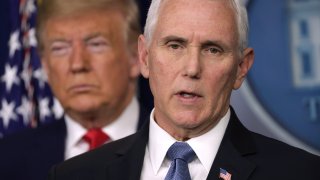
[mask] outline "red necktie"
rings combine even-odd
[[[89,145],[89,150],[91,150],[103,144],[108,140],[110,139],[108,135],[107,135],[99,128],[92,128],[94,129],[89,129],[87,133],[83,136],[83,138]]]

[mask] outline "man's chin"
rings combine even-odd
[[[88,100],[87,102],[84,102],[80,103],[80,102],[72,104],[66,109],[69,109],[71,112],[83,115],[87,115],[91,114],[96,113],[98,112],[101,106],[102,105],[92,104],[93,103],[88,104]]]

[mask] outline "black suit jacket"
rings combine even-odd
[[[233,110],[232,110],[230,123],[229,123],[216,157],[213,163],[207,179],[211,180],[215,180],[219,179],[219,169],[222,168],[232,174],[232,180],[305,180],[320,180],[320,173],[317,171],[320,166],[320,160],[318,156],[312,155],[304,151],[290,146],[276,140],[271,139],[249,131],[241,124]],[[148,123],[137,133],[125,138],[103,146],[97,149],[66,161],[52,169],[48,179],[52,180],[136,180],[140,179],[146,145],[148,141]]]
[[[65,120],[61,119],[56,121],[53,123],[35,129],[31,129],[21,133],[16,134],[4,139],[0,140],[0,180],[45,180],[49,171],[53,165],[64,161],[66,132]],[[138,129],[141,128],[145,120],[149,117],[149,113],[142,107],[140,107]]]

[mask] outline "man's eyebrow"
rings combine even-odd
[[[211,40],[207,40],[201,43],[201,47],[218,46],[216,47],[219,47],[225,49],[228,47],[224,42],[220,41]]]
[[[218,46],[222,46],[224,43],[220,41],[211,40],[207,40],[201,43],[202,46],[213,46],[211,45]]]
[[[160,41],[162,44],[165,43],[172,41],[175,41],[181,43],[186,43],[188,40],[184,38],[178,36],[170,35],[168,36],[166,36],[162,38],[161,39]]]
[[[57,37],[53,38],[48,38],[49,45],[50,44],[51,44],[55,42],[69,42],[69,40],[65,38],[61,37]]]
[[[96,33],[94,33],[89,35],[85,37],[83,41],[86,42],[92,39],[102,36],[102,33],[98,32]]]

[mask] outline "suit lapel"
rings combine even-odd
[[[106,166],[106,171],[107,179],[128,180],[139,180],[140,178],[142,168],[144,159],[145,150],[148,139],[149,126],[148,119],[147,121],[141,129],[135,136],[135,137],[125,144],[121,144],[125,146],[125,147],[116,152],[117,159],[116,157],[112,162],[108,162]]]
[[[249,131],[241,124],[236,115],[233,109],[231,107],[231,116],[230,121],[223,139],[217,154],[210,171],[207,180],[215,180],[219,179],[220,169],[221,168],[225,170],[232,175],[231,180],[246,180],[254,170],[256,165],[245,158],[245,156],[252,154],[256,152],[254,143],[251,136]]]

